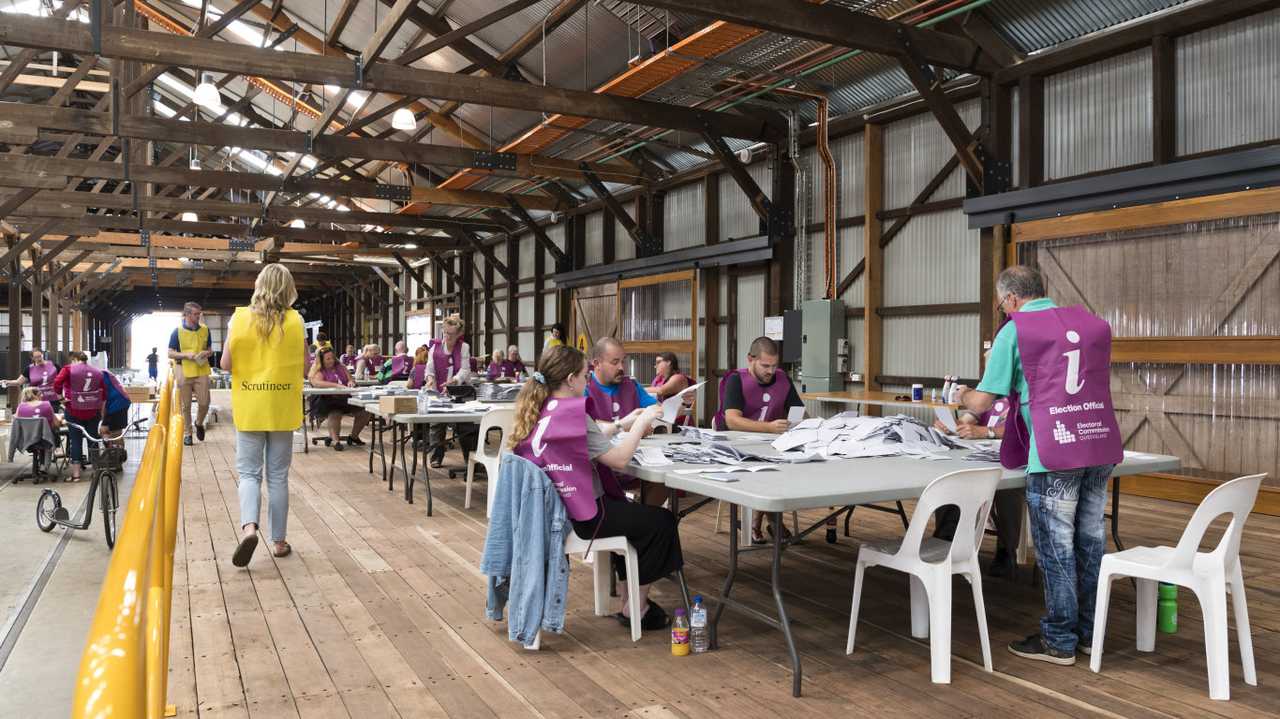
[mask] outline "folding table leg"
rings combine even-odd
[[[1112,537],[1116,547],[1117,551],[1124,551],[1124,546],[1120,539],[1118,523],[1120,494],[1120,478],[1117,476],[1112,478],[1113,483],[1112,488],[1112,503],[1110,520]]]
[[[783,539],[782,532],[775,532],[771,573],[771,580],[772,590],[778,614],[778,620],[786,642],[791,661],[793,672],[793,696],[797,697],[801,696],[801,687],[802,671],[799,656],[796,649],[782,595],[780,574],[782,553],[786,543]],[[777,528],[782,526],[783,516],[782,512],[772,512],[772,520]]]
[[[739,535],[740,525],[737,505],[730,503],[729,508],[730,521],[729,526],[729,564],[726,576],[720,595],[721,601],[718,602],[709,624],[709,648],[718,649],[718,624],[722,616],[729,596],[735,579],[738,564],[739,546]]]

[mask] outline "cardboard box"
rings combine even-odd
[[[131,402],[137,402],[149,400],[151,397],[151,387],[145,386],[129,386],[125,387],[126,394]]]
[[[379,398],[379,405],[380,411],[384,414],[409,414],[416,413],[417,409],[416,395],[386,395]]]

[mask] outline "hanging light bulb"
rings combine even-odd
[[[193,212],[188,211],[181,214],[181,220],[185,222],[197,222],[199,219],[197,214]]]
[[[201,162],[199,158],[193,156],[190,161],[189,166],[190,170],[201,170]]]
[[[210,75],[206,74],[201,74],[201,81],[196,88],[193,97],[196,104],[209,110],[219,112],[223,110],[219,92]]]
[[[305,222],[301,219],[293,219],[289,224],[289,228],[301,229],[305,228]]]
[[[396,110],[392,117],[391,125],[394,129],[409,132],[416,129],[416,119],[411,109],[403,107]]]

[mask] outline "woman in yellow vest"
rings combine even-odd
[[[232,373],[232,413],[237,432],[237,464],[242,536],[231,560],[236,567],[246,567],[258,542],[261,486],[265,467],[271,536],[274,557],[286,557],[292,550],[285,540],[288,508],[288,477],[292,456],[292,434],[303,423],[302,392],[307,347],[301,316],[290,307],[298,299],[293,279],[287,267],[277,263],[265,265],[257,278],[250,305],[234,310],[221,360],[222,369]]]

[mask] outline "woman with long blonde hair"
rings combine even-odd
[[[559,345],[545,350],[536,370],[518,393],[510,442],[513,452],[543,469],[557,489],[579,538],[625,536],[639,554],[638,571],[643,609],[630,607],[625,601],[616,618],[629,629],[632,611],[642,611],[642,627],[648,631],[667,627],[670,618],[662,608],[647,599],[651,583],[682,568],[683,561],[675,516],[667,509],[629,501],[610,472],[599,472],[595,464],[622,471],[630,462],[641,440],[661,411],[660,405],[651,405],[629,420],[628,430],[616,447],[586,411],[587,365],[583,353],[571,346]],[[621,561],[614,561],[614,570],[625,581],[625,569]]]
[[[261,488],[265,469],[273,555],[280,558],[292,553],[286,538],[288,506],[288,477],[292,456],[292,434],[302,423],[302,391],[307,349],[302,318],[291,306],[298,298],[291,272],[282,264],[265,264],[257,278],[249,306],[236,308],[229,325],[220,367],[232,374],[232,413],[237,432],[237,464],[242,535],[231,560],[236,567],[247,566],[258,543]]]

